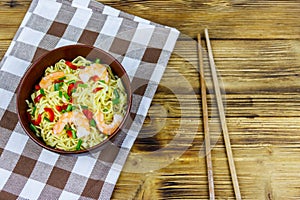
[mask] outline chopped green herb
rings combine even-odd
[[[105,81],[104,80],[100,80],[98,81],[105,84]]]
[[[103,109],[103,112],[108,112],[108,109]]]
[[[64,113],[68,112],[65,110],[60,111],[63,113]]]
[[[39,131],[37,129],[36,126],[31,123],[30,124],[30,129],[36,133]]]
[[[72,105],[70,104],[69,103],[66,109],[67,113],[68,112],[72,110]]]
[[[88,109],[88,106],[81,105],[81,108],[84,109]]]
[[[59,91],[60,87],[59,83],[55,83],[54,86],[54,91]]]
[[[66,76],[59,78],[59,80],[63,80],[66,79]]]
[[[63,95],[62,91],[59,91],[59,96],[61,99]]]
[[[51,122],[49,118],[45,117],[44,116],[44,120],[48,121],[46,122]]]
[[[81,144],[82,144],[82,140],[80,139],[79,138],[76,148],[76,150],[80,150]]]
[[[64,129],[67,130],[71,130],[70,126],[69,125],[68,123],[67,125],[65,125]]]
[[[87,88],[89,86],[86,84],[78,84],[78,86],[83,88]]]
[[[71,80],[66,83],[68,84],[75,83],[77,81],[73,80]]]
[[[113,104],[115,105],[120,103],[120,96],[118,91],[116,90],[118,89],[114,89],[113,92],[115,97],[112,101]]]
[[[95,63],[99,64],[100,63],[100,59],[97,58],[95,61]]]
[[[114,99],[113,98],[112,102],[115,106],[116,105],[120,103],[120,99],[118,98]]]
[[[40,89],[40,94],[45,95],[44,89]]]
[[[94,119],[92,119],[90,120],[90,124],[92,127],[96,127],[96,123]]]
[[[118,89],[114,89],[113,91],[115,98],[119,98],[120,96],[118,91],[116,90]]]
[[[69,102],[70,98],[69,95],[66,93],[63,94],[67,101],[68,100]]]
[[[35,114],[37,108],[38,107],[34,106],[32,111],[32,115],[36,115]]]
[[[76,106],[72,106],[71,110],[73,111],[77,109],[77,107]]]
[[[77,138],[76,131],[72,129],[71,132],[72,132],[72,136],[75,140]]]

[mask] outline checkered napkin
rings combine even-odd
[[[156,24],[141,18],[127,14],[113,8],[91,0],[56,0],[33,0],[31,5],[6,54],[0,64],[0,160],[0,199],[110,199],[115,185],[130,150],[141,128],[156,89],[175,45],[179,32],[175,29]],[[76,43],[89,44],[107,51],[120,61],[129,75],[133,91],[133,102],[131,113],[132,122],[127,131],[122,131],[106,149],[94,154],[75,156],[64,156],[43,149],[29,139],[18,122],[16,111],[16,97],[15,93],[20,80],[26,70],[34,60],[46,52],[58,47]]]

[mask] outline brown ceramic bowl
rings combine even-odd
[[[17,95],[17,111],[20,123],[27,134],[33,141],[42,147],[49,150],[53,152],[64,154],[74,154],[85,153],[96,150],[101,149],[114,137],[118,134],[125,125],[125,122],[128,116],[131,105],[131,94],[130,81],[126,72],[122,66],[114,57],[102,50],[91,46],[78,44],[79,45],[71,45],[58,48],[51,51],[47,53],[42,56],[32,64],[26,72],[21,81],[18,88]],[[107,139],[100,143],[94,146],[89,149],[76,151],[67,151],[56,149],[46,145],[44,141],[33,132],[30,128],[30,121],[27,116],[27,111],[28,107],[25,101],[26,99],[30,99],[30,96],[34,89],[34,87],[41,79],[43,75],[46,68],[53,65],[61,59],[68,60],[73,60],[78,56],[82,56],[90,60],[100,59],[102,63],[108,64],[116,75],[122,79],[125,88],[127,93],[128,98],[127,102],[128,102],[127,110],[124,118],[122,122],[116,131],[111,134]]]

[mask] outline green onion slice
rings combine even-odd
[[[45,95],[44,89],[40,89],[40,94]]]
[[[80,139],[79,138],[76,148],[76,150],[80,150],[81,144],[82,144],[82,140]]]
[[[49,118],[45,117],[44,116],[44,120],[48,121],[46,122],[51,122]]]
[[[35,115],[35,113],[37,108],[38,107],[34,106],[31,114],[34,115]]]
[[[66,79],[66,76],[59,78],[59,80],[63,80]]]
[[[116,90],[118,89],[114,89],[113,92],[115,97],[116,98],[112,100],[112,103],[115,105],[120,103],[120,96],[118,91]]]
[[[90,124],[92,127],[96,127],[96,123],[94,119],[92,119],[90,120]]]
[[[87,88],[89,86],[86,84],[78,84],[78,86],[83,88]]]
[[[30,129],[36,133],[39,131],[37,129],[36,126],[31,123],[30,124]]]
[[[60,84],[59,83],[55,83],[54,86],[54,91],[58,91],[60,88]]]
[[[69,103],[66,109],[67,113],[68,112],[72,110],[72,105],[70,104]]]
[[[88,109],[88,106],[81,105],[81,108],[84,109]]]
[[[72,136],[75,140],[77,138],[76,131],[72,129],[71,132],[72,132]]]
[[[120,99],[118,98],[112,100],[113,105],[116,105],[120,103]]]
[[[63,94],[65,98],[69,101],[70,99],[69,95],[66,93]]]
[[[120,98],[120,97],[119,93],[117,89],[114,89],[113,93],[114,93],[115,98]]]
[[[99,64],[100,63],[100,59],[97,58],[95,61],[95,63]]]
[[[71,80],[66,83],[68,84],[75,83],[77,81],[73,80]]]

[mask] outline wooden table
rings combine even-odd
[[[220,1],[164,0],[130,1],[104,0],[103,3],[132,14],[179,29],[182,33],[154,99],[147,118],[115,188],[112,199],[208,199],[208,187],[205,158],[201,153],[204,138],[203,133],[198,70],[197,46],[195,40],[197,33],[203,33],[204,27],[209,29],[215,60],[223,85],[227,121],[241,192],[243,199],[300,199],[300,114],[300,2],[296,0],[284,1],[244,0]],[[216,129],[211,142],[216,142],[212,151],[216,199],[235,199],[223,139],[215,123],[211,123]],[[2,58],[23,18],[31,1],[27,0],[12,1],[0,0],[0,57]],[[209,100],[209,111],[212,115],[216,111],[212,96]],[[205,67],[209,67],[206,53],[204,54]],[[176,146],[170,145],[175,141]]]

